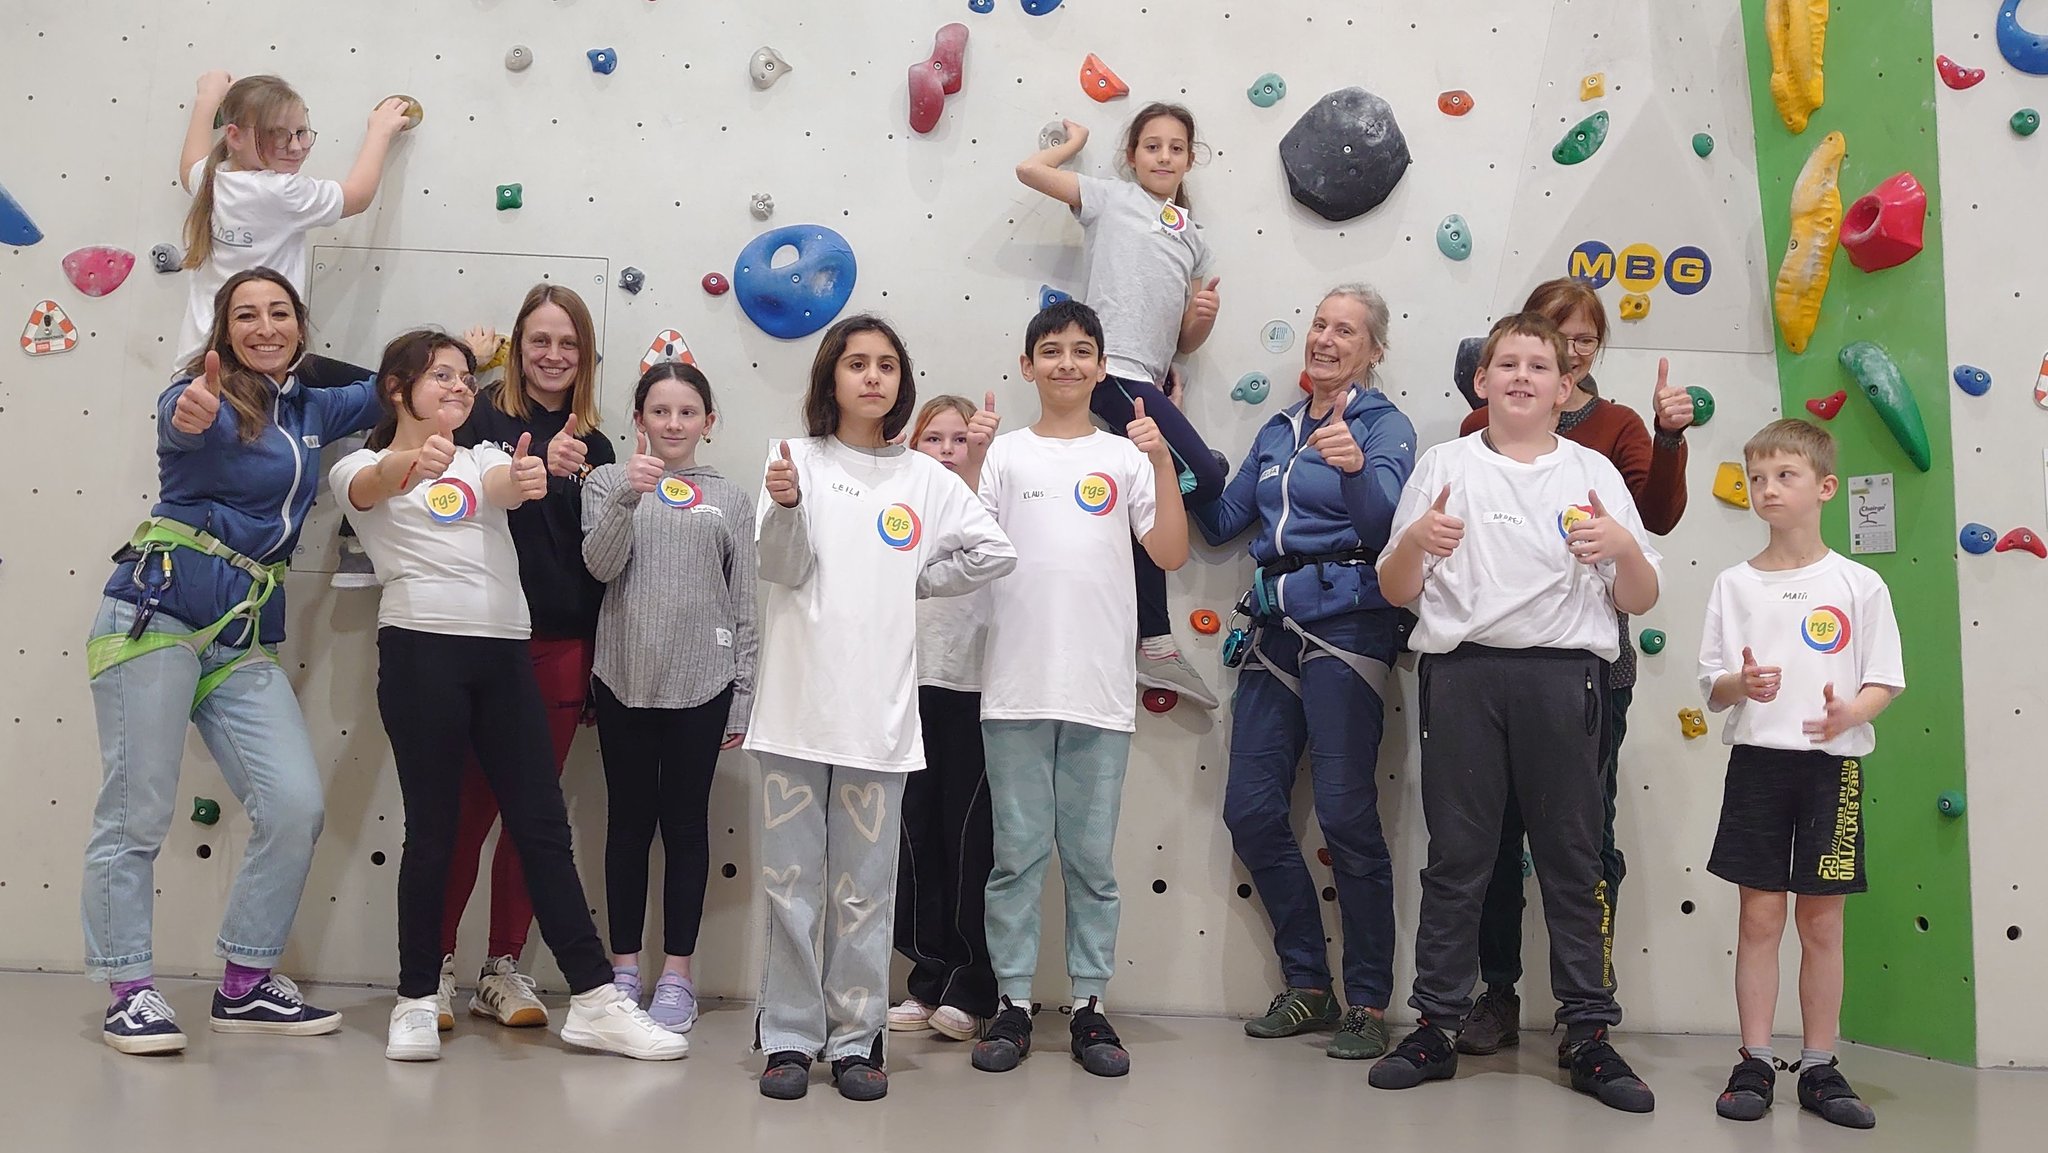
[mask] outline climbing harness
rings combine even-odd
[[[141,594],[134,623],[125,633],[110,633],[92,638],[87,645],[88,674],[91,679],[122,663],[180,644],[197,657],[236,621],[246,621],[250,642],[235,659],[199,679],[192,702],[194,709],[238,670],[259,661],[275,661],[275,656],[256,639],[260,611],[281,584],[288,566],[283,562],[266,566],[232,549],[210,533],[167,517],[157,516],[144,521],[113,559],[118,563],[133,563],[131,581]],[[188,549],[219,558],[248,575],[252,582],[244,597],[216,622],[189,633],[147,630],[174,578],[173,553],[179,549]]]

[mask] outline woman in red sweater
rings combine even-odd
[[[1685,511],[1687,447],[1682,435],[1695,416],[1691,395],[1668,383],[1668,361],[1660,360],[1652,406],[1655,434],[1631,408],[1601,397],[1589,371],[1608,338],[1608,318],[1598,294],[1584,281],[1562,278],[1541,283],[1526,300],[1522,311],[1539,312],[1555,323],[1567,339],[1573,392],[1559,416],[1557,434],[1606,456],[1622,475],[1648,531],[1661,536],[1670,533]],[[1479,945],[1481,974],[1486,984],[1456,1042],[1460,1052],[1486,1054],[1517,1043],[1521,1007],[1514,987],[1521,974],[1522,917],[1524,906],[1524,823],[1513,795],[1503,822],[1500,852],[1483,906]],[[1626,867],[1614,833],[1619,750],[1636,679],[1635,649],[1629,637],[1629,618],[1619,613],[1622,644],[1609,676],[1608,738],[1603,758],[1606,804],[1602,857],[1607,902],[1611,911]],[[1467,416],[1459,433],[1466,436],[1486,426],[1486,412],[1481,408]],[[1460,380],[1469,398],[1472,381]]]

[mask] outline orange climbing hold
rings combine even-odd
[[[1459,89],[1442,92],[1438,98],[1438,107],[1444,114],[1455,117],[1462,117],[1473,109],[1475,103],[1469,92]]]
[[[1221,622],[1218,614],[1212,610],[1206,609],[1197,609],[1190,615],[1190,622],[1195,631],[1203,635],[1213,635],[1219,632],[1221,627]]]
[[[1087,95],[1095,101],[1104,103],[1129,94],[1129,87],[1096,55],[1091,53],[1086,58],[1080,71],[1080,83]]]

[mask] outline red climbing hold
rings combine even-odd
[[[2048,559],[2048,545],[2044,545],[2040,537],[2027,528],[2015,528],[2003,536],[1995,546],[1997,552],[2020,550],[2028,551],[2041,558]]]
[[[1301,390],[1305,393],[1313,393],[1313,385],[1308,373],[1304,369],[1299,378],[1299,383]]]
[[[1090,53],[1086,58],[1080,71],[1080,82],[1086,94],[1095,101],[1103,103],[1129,94],[1129,88],[1097,55]]]
[[[1330,850],[1326,847],[1322,847],[1317,850],[1317,858],[1319,862],[1326,867],[1333,867],[1334,863]]]
[[[1900,172],[1876,186],[1872,191],[1854,201],[1848,209],[1839,232],[1839,244],[1854,265],[1867,273],[1901,265],[1921,253],[1927,204],[1926,191],[1910,172]]]
[[[1178,694],[1171,690],[1153,688],[1145,690],[1142,696],[1144,707],[1149,711],[1156,714],[1166,713],[1178,704]]]
[[[719,296],[726,294],[730,289],[730,284],[726,277],[717,272],[711,272],[704,275],[701,281],[702,289],[710,295]]]
[[[1474,101],[1469,92],[1459,89],[1442,92],[1438,98],[1438,107],[1444,114],[1455,117],[1463,117],[1473,109]]]
[[[1840,413],[1846,401],[1847,395],[1846,390],[1839,390],[1826,397],[1806,400],[1805,405],[1808,411],[1825,421],[1831,421]]]
[[[1954,90],[1962,90],[1970,88],[1982,81],[1986,75],[1985,70],[1980,68],[1965,68],[1945,55],[1938,55],[1936,63],[1941,78],[1946,85]]]
[[[919,134],[930,133],[936,126],[942,113],[946,96],[960,92],[964,79],[964,53],[970,30],[964,24],[952,23],[941,28],[936,35],[933,52],[926,60],[911,66],[908,75],[910,110],[909,118],[912,129]]]
[[[111,293],[123,283],[135,265],[135,256],[128,251],[108,246],[95,246],[77,250],[66,256],[62,262],[66,275],[77,290],[88,297],[100,297]]]

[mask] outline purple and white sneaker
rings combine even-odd
[[[132,991],[109,1007],[103,1027],[103,1040],[109,1046],[122,1053],[142,1055],[180,1053],[186,1048],[187,1037],[176,1024],[174,1014],[157,989],[152,986],[145,986]]]
[[[678,974],[665,972],[658,981],[648,1013],[656,1023],[673,1033],[686,1034],[693,1028],[697,1015],[697,1005],[692,981]]]
[[[307,1036],[328,1034],[339,1029],[341,1022],[339,1013],[314,1007],[305,1002],[296,985],[288,978],[274,973],[265,978],[241,997],[229,998],[218,988],[214,991],[209,1026],[215,1032]]]

